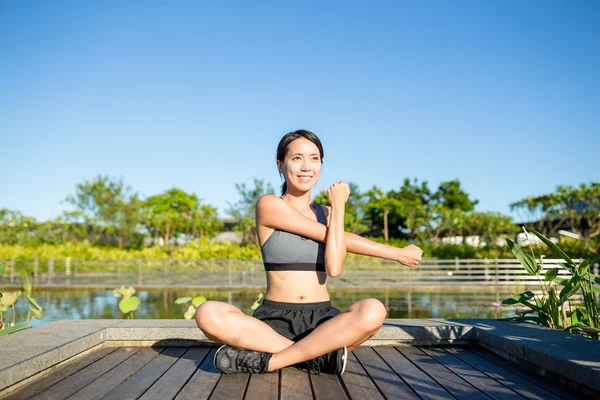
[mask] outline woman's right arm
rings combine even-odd
[[[327,230],[326,226],[301,214],[275,195],[264,195],[257,200],[256,213],[257,224],[273,229],[277,229],[297,234],[325,243],[327,236]],[[421,258],[422,250],[412,244],[403,248],[399,248],[375,242],[352,233],[344,232],[347,251],[358,254],[377,257],[395,261],[411,267],[417,265]]]
[[[322,242],[326,242],[327,227],[324,225],[305,216],[274,195],[262,195],[257,202],[256,207],[256,219],[258,227],[263,226],[273,229],[277,229],[297,234]]]

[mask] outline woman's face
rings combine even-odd
[[[322,164],[319,149],[314,143],[307,139],[303,138],[299,138],[290,143],[286,156],[283,162],[277,161],[279,171],[284,177],[288,186],[288,190],[293,189],[301,191],[309,191],[316,183],[319,177]]]

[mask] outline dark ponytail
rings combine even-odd
[[[284,181],[282,185],[281,186],[281,196],[283,196],[287,191],[287,183],[284,178]]]
[[[322,145],[320,140],[317,135],[312,132],[307,130],[302,129],[297,131],[286,133],[280,141],[277,150],[277,158],[282,164],[287,154],[290,144],[295,140],[299,138],[304,138],[314,143],[317,147],[320,153],[321,162],[323,161],[324,153]],[[287,192],[287,183],[284,177],[284,181],[281,187],[281,197]]]

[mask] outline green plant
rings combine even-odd
[[[126,315],[127,319],[133,319],[133,312],[137,310],[140,304],[139,298],[133,294],[137,291],[132,287],[127,287],[121,286],[120,288],[116,288],[112,291],[117,298],[124,297],[119,303],[119,308],[122,313]]]
[[[203,296],[196,296],[193,298],[189,296],[185,297],[177,298],[174,303],[178,305],[183,304],[188,305],[187,309],[184,313],[184,318],[189,320],[193,318],[198,307],[203,303],[208,300]]]
[[[31,280],[27,272],[23,272],[21,276],[23,284],[23,291],[7,292],[0,293],[0,336],[6,335],[30,327],[32,317],[38,319],[42,319],[42,307],[40,306],[32,295],[33,287]],[[22,295],[27,299],[30,305],[26,322],[18,324],[16,322],[16,317],[15,304]],[[3,314],[10,308],[12,312],[11,321],[6,326],[3,320]],[[0,263],[0,278],[5,270],[5,262]]]
[[[584,259],[581,263],[577,264],[557,245],[539,232],[532,230],[535,235],[547,246],[551,249],[553,254],[563,260],[559,265],[571,274],[568,279],[558,277],[559,269],[553,268],[548,270],[542,275],[544,256],[537,258],[530,245],[530,253],[512,241],[507,239],[507,244],[529,275],[537,276],[542,292],[541,298],[530,291],[523,292],[503,301],[502,304],[524,304],[529,310],[517,312],[517,317],[507,318],[503,320],[531,321],[548,327],[581,333],[593,338],[598,339],[600,332],[600,305],[596,304],[594,293],[600,293],[600,289],[594,285],[600,283],[600,279],[590,272],[590,267],[600,261],[600,255]],[[581,290],[583,304],[573,304],[569,299]],[[530,313],[537,313],[533,316],[526,316]],[[562,290],[558,291],[558,286],[562,286]]]

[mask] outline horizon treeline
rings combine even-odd
[[[218,216],[216,207],[206,203],[195,194],[175,187],[144,199],[120,179],[100,175],[76,185],[74,193],[67,195],[64,201],[73,208],[52,220],[39,222],[17,210],[0,209],[0,245],[39,245],[86,241],[93,245],[133,249],[156,245],[168,247],[212,238],[224,230],[224,223]],[[345,226],[347,231],[384,241],[424,243],[430,247],[439,244],[486,246],[501,246],[506,238],[514,238],[521,230],[511,217],[500,213],[476,211],[477,200],[464,191],[458,179],[443,182],[435,189],[430,188],[427,181],[406,178],[397,189],[385,191],[375,186],[363,192],[355,183],[349,182],[350,196],[346,205]],[[558,186],[554,192],[539,196],[529,196],[510,204],[511,211],[516,211],[523,215],[528,225],[548,236],[563,235],[579,242],[579,248],[597,252],[600,241],[600,183],[593,183],[576,186]],[[254,220],[255,204],[260,196],[274,191],[271,185],[256,177],[251,186],[241,183],[235,184],[239,198],[225,211],[236,223],[232,230],[242,233],[242,244],[256,244],[256,229]],[[313,196],[317,203],[328,205],[326,191]]]

